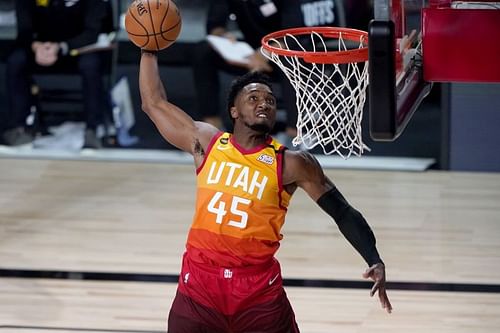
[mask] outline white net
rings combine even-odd
[[[368,81],[368,61],[341,64],[337,63],[319,63],[304,61],[303,57],[295,55],[281,55],[263,48],[262,53],[279,66],[291,83],[296,93],[296,104],[298,113],[297,122],[297,135],[292,142],[294,146],[302,144],[306,149],[311,149],[319,145],[327,155],[336,153],[344,158],[348,158],[352,155],[360,156],[364,151],[369,149],[362,141],[362,130],[361,125]],[[267,44],[279,49],[320,53],[322,52],[343,51],[366,47],[367,40],[364,36],[355,42],[342,38],[342,33],[325,37],[315,31],[299,36],[287,34],[279,38],[271,38]]]

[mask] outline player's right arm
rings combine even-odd
[[[307,152],[285,151],[283,171],[283,184],[290,193],[298,187],[302,188],[324,211],[333,218],[344,236],[365,260],[369,266],[363,275],[366,278],[371,278],[375,282],[370,293],[372,297],[377,291],[382,308],[391,313],[392,307],[386,292],[385,266],[382,261],[377,250],[375,237],[370,227],[361,213],[350,205],[334,184],[324,173],[319,163],[314,156]]]
[[[143,51],[141,55],[139,81],[140,91],[143,111],[150,117],[163,137],[170,143],[180,149],[193,154],[200,151],[200,146],[205,151],[210,139],[219,131],[215,127],[209,124],[195,121],[181,109],[167,100],[166,92],[160,79],[156,53]]]

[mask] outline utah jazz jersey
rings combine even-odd
[[[280,231],[283,226],[290,196],[283,188],[282,179],[282,162],[284,147],[270,137],[264,145],[247,150],[237,144],[230,133],[219,133],[211,141],[207,149],[204,161],[197,170],[197,188],[196,211],[187,241],[187,252],[192,260],[219,266],[234,267],[260,264],[268,261],[273,257],[279,246],[279,242],[282,238]]]

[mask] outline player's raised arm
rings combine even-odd
[[[370,294],[372,296],[378,291],[379,298],[383,308],[390,312],[392,311],[392,306],[386,293],[385,284],[385,266],[380,257],[376,247],[376,239],[370,227],[361,213],[349,204],[342,194],[335,186],[331,180],[326,177],[320,165],[313,155],[306,152],[296,152],[286,151],[285,158],[283,176],[283,182],[285,186],[300,187],[329,215],[333,218],[338,226],[340,231],[353,247],[357,250],[367,263],[369,267],[367,271],[362,275],[366,278],[371,278],[375,282]]]
[[[190,152],[194,135],[196,130],[194,120],[182,110],[177,107],[168,101],[165,90],[159,76],[159,71],[156,52],[142,51],[141,55],[139,75],[139,83],[142,107],[143,111],[150,117],[162,135],[168,142],[185,151]]]
[[[125,26],[129,40],[142,49],[140,65],[139,83],[143,110],[147,113],[165,139],[170,143],[178,148],[195,155],[202,157],[203,153],[212,137],[218,130],[210,125],[205,123],[196,122],[182,110],[168,101],[166,93],[160,78],[156,52],[167,48],[176,41],[181,31],[182,21],[179,10],[172,0],[162,0],[154,1],[142,0],[132,2],[129,6],[125,18]],[[201,158],[194,160],[200,162]],[[156,34],[159,30],[162,34]]]
[[[196,147],[201,144],[201,148],[206,148],[211,137],[217,133],[217,129],[209,124],[195,121],[181,109],[168,101],[164,88],[159,76],[157,57],[156,52],[143,51],[141,55],[139,79],[139,84],[143,110],[149,116],[165,139],[170,143],[178,148],[190,153],[194,153]]]

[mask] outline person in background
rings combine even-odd
[[[101,70],[101,57],[98,52],[82,54],[77,56],[70,55],[70,51],[95,43],[103,26],[106,13],[105,0],[16,0],[17,29],[18,33],[14,50],[8,58],[6,68],[7,90],[9,113],[7,129],[2,135],[4,143],[14,146],[28,143],[33,140],[33,135],[25,128],[25,120],[30,111],[32,75],[36,73],[44,73],[67,68],[77,68],[82,78],[83,98],[86,126],[84,142],[84,147],[91,148],[101,148],[101,143],[96,134],[96,128],[103,117],[105,111],[104,92]]]
[[[210,45],[206,40],[200,42],[196,47],[193,65],[193,71],[198,104],[198,114],[202,120],[211,124],[218,128],[223,128],[223,122],[219,112],[220,108],[218,96],[220,96],[221,84],[219,80],[219,70],[234,75],[242,75],[249,71],[263,71],[269,73],[273,72],[273,68],[260,51],[260,41],[263,36],[273,31],[279,30],[279,16],[275,4],[271,1],[252,0],[248,1],[228,0],[210,0],[206,28],[207,34],[225,37],[231,40],[237,40],[236,36],[227,29],[231,19],[235,21],[242,34],[243,40],[249,44],[255,51],[248,59],[248,65],[236,65],[226,62]],[[262,10],[262,4],[267,4],[267,10]]]

